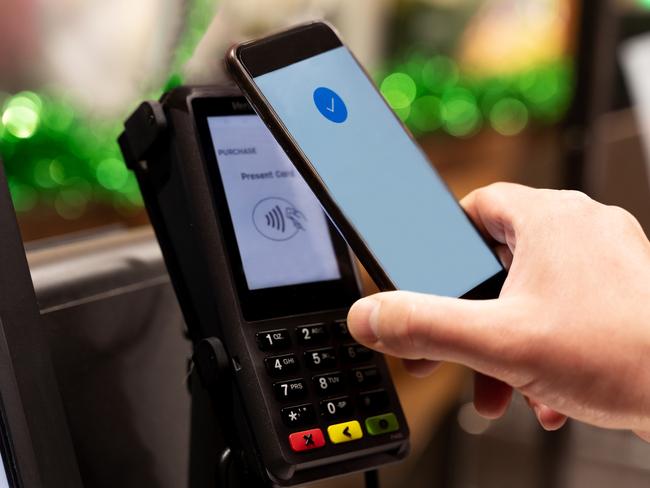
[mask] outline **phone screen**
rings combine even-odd
[[[460,297],[503,270],[502,266],[471,223],[418,146],[411,139],[346,47],[338,47],[253,78],[255,82],[320,177],[333,199],[398,289]]]
[[[314,195],[261,120],[257,115],[208,116],[209,128],[248,289],[253,290],[341,279],[341,275],[330,234],[328,220]]]

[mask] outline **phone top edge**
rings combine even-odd
[[[315,55],[344,45],[334,27],[324,21],[312,21],[307,23],[300,24],[287,30],[278,31],[258,39],[246,41],[232,47],[226,59],[236,58],[253,78],[276,70],[286,66],[309,58]],[[313,31],[312,35],[304,37],[303,33],[309,30]],[[296,42],[297,38],[301,42]]]

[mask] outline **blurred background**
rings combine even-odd
[[[236,41],[313,18],[328,18],[371,73],[385,98],[410,129],[457,196],[494,181],[507,180],[543,187],[581,189],[602,202],[623,206],[636,215],[648,233],[650,221],[650,0],[137,0],[2,0],[0,7],[0,149],[24,239],[29,243],[32,264],[54,263],[43,249],[54,244],[115,231],[146,233],[147,219],[134,177],[126,169],[115,141],[124,120],[143,98],[157,98],[165,90],[180,84],[205,84],[223,81],[222,59],[225,48]],[[405,464],[383,471],[386,485],[473,487],[570,487],[650,486],[650,448],[629,433],[601,431],[573,423],[557,434],[543,433],[518,398],[503,421],[479,420],[469,403],[470,373],[451,364],[426,380],[409,379],[395,361],[393,368],[414,437],[414,453]],[[161,425],[139,430],[134,457],[146,453],[149,469],[168,473],[147,478],[147,486],[172,486],[186,475],[187,420],[171,417],[188,413],[181,403],[166,412],[178,426],[165,445],[145,439]],[[100,456],[107,471],[115,460],[107,451],[85,457],[87,486],[111,486],[96,474]],[[69,361],[70,349],[56,343],[55,362],[63,369],[103,359],[86,358],[82,364]],[[169,402],[186,402],[187,392],[181,388],[183,370],[166,397]],[[112,477],[112,486],[130,486],[126,469],[119,483]],[[181,333],[169,335],[169,341],[181,341]],[[358,477],[339,482],[359,485]],[[117,443],[114,450],[129,449]]]

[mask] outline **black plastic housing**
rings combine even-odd
[[[277,403],[255,339],[256,332],[317,322],[330,322],[345,319],[347,308],[248,322],[243,317],[223,227],[219,219],[205,155],[200,140],[193,106],[203,100],[235,96],[245,103],[237,88],[197,87],[179,87],[164,95],[159,104],[147,101],[125,125],[126,130],[119,140],[127,161],[136,175],[192,339],[196,345],[203,338],[216,337],[220,338],[230,359],[230,386],[217,395],[218,401],[232,403],[232,418],[218,418],[228,438],[226,444],[243,451],[247,468],[253,470],[262,481],[275,486],[289,486],[372,468],[404,458],[409,448],[407,424],[383,358],[377,354],[375,363],[386,380],[391,409],[398,417],[400,430],[390,435],[365,438],[361,441],[337,445],[328,444],[324,448],[304,453],[295,453],[290,449],[286,436],[290,430],[282,424]],[[134,141],[148,141],[149,135],[137,136],[142,129],[157,134],[151,147]]]

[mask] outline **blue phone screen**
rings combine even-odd
[[[460,297],[502,270],[502,266],[480,236],[420,149],[407,134],[346,47],[339,47],[254,78],[259,88],[319,175],[338,206],[379,262],[386,273],[398,289]]]

